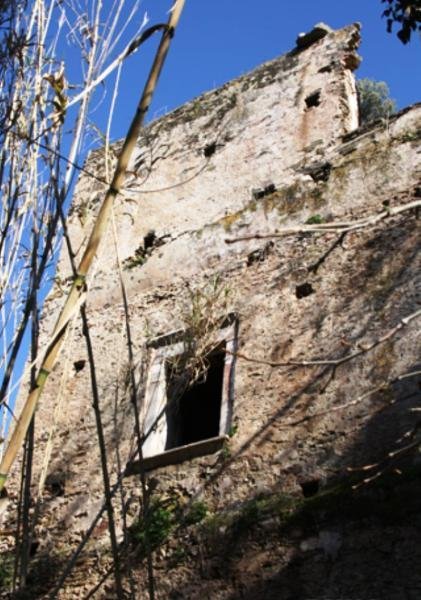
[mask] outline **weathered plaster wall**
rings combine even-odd
[[[239,314],[239,353],[261,362],[236,359],[233,435],[223,452],[152,472],[148,483],[156,498],[176,496],[183,504],[199,498],[212,514],[203,524],[182,527],[155,556],[158,598],[275,598],[279,599],[338,598],[419,598],[421,581],[414,566],[421,557],[420,547],[407,541],[416,536],[418,482],[407,477],[352,492],[347,469],[380,460],[416,422],[418,378],[383,387],[384,382],[419,367],[419,323],[413,321],[383,344],[338,368],[333,379],[330,367],[274,368],[265,363],[341,356],[378,339],[419,307],[421,296],[419,253],[419,220],[410,212],[351,233],[326,256],[339,234],[299,234],[273,239],[254,239],[228,244],[226,239],[269,234],[285,226],[302,225],[310,218],[349,221],[419,198],[421,106],[414,107],[386,122],[355,132],[355,88],[349,67],[356,67],[357,26],[330,33],[307,49],[284,56],[160,119],[146,130],[133,165],[141,179],[129,178],[127,193],[116,208],[116,231],[128,295],[141,401],[148,355],[147,343],[152,337],[182,328],[190,289],[203,289],[216,274],[229,292],[226,308]],[[88,528],[103,500],[102,486],[87,366],[77,373],[73,362],[87,359],[82,333],[76,325],[40,406],[37,446],[42,457],[58,400],[62,398],[39,531],[39,556],[45,553],[61,564]],[[128,360],[125,346],[124,315],[111,230],[90,281],[87,308],[97,363],[97,373],[113,481],[120,465],[124,468],[133,443],[133,416],[126,385]],[[104,517],[61,598],[80,598],[110,565]],[[102,189],[84,175],[69,226],[76,251],[89,231]],[[136,518],[140,493],[138,477],[125,477],[123,498],[130,522]],[[137,598],[145,598],[143,566],[134,559],[129,567],[136,575]],[[135,253],[151,229],[162,243],[141,256]],[[321,88],[320,105],[306,110],[304,98]],[[419,454],[414,453],[397,466],[419,471]],[[102,173],[103,156],[99,150],[88,162],[89,169]],[[48,301],[50,315],[62,303],[62,293],[58,287]],[[298,299],[297,286],[310,284],[313,293]],[[64,255],[59,277],[69,276]],[[206,158],[203,150],[215,143],[215,152]],[[316,493],[307,502],[302,495],[315,487]],[[96,597],[113,597],[109,586]],[[46,336],[52,323],[46,318],[43,327]],[[63,372],[67,374],[58,395]]]
[[[140,140],[131,165],[133,176],[128,178],[125,194],[118,209],[119,248],[122,259],[132,255],[148,231],[152,229],[160,236],[176,237],[192,230],[197,230],[245,206],[250,200],[252,191],[269,185],[284,186],[296,178],[296,165],[315,160],[335,145],[342,135],[355,129],[358,124],[355,85],[349,69],[359,65],[355,50],[359,42],[359,27],[354,25],[336,32],[332,32],[304,51],[293,51],[260,67],[253,72],[191,102],[149,126]],[[71,236],[77,249],[91,226],[104,189],[89,178],[82,177],[78,187],[75,211],[82,218],[71,221]],[[104,155],[101,149],[92,155],[89,164],[92,173],[103,173]],[[105,253],[101,256],[98,269],[114,272],[114,258],[110,251],[108,261]],[[318,90],[320,94],[319,105],[308,109],[304,100]]]

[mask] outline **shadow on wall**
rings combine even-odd
[[[170,586],[163,597],[197,599],[202,597],[291,600],[321,600],[346,598],[350,600],[417,599],[421,596],[421,578],[418,567],[421,557],[418,530],[421,525],[421,466],[417,449],[403,454],[391,463],[384,462],[385,474],[353,491],[352,486],[377,472],[376,468],[350,474],[346,467],[359,467],[382,461],[389,452],[406,445],[405,433],[415,424],[417,414],[411,411],[419,406],[420,376],[397,383],[387,390],[381,390],[355,409],[350,419],[328,413],[312,421],[304,420],[315,396],[323,394],[331,380],[331,368],[325,367],[314,373],[296,371],[295,392],[267,418],[261,429],[248,439],[235,456],[222,458],[198,492],[209,491],[228,474],[232,479],[232,501],[184,534],[173,535],[171,552],[181,549],[176,568],[169,567]],[[417,256],[414,250],[415,226],[411,220],[408,224],[397,223],[349,245],[346,257],[351,269],[347,276],[354,284],[342,288],[336,284],[337,301],[335,312],[348,314],[358,325],[353,342],[365,339],[375,316],[383,315],[384,321],[393,325],[414,309],[414,294],[407,286],[417,275]],[[243,458],[255,455],[264,444],[270,444],[271,432],[281,429],[288,420],[294,430],[293,439],[298,451],[296,459],[279,459],[266,466],[277,468],[277,482],[267,489],[255,491],[240,502],[235,497],[235,468],[244,471]],[[361,362],[370,361],[370,381],[375,385],[390,374],[395,358],[392,345],[384,344]],[[51,476],[51,498],[44,505],[44,517],[54,506],[54,496],[63,495],[63,482],[59,475],[76,456],[71,446]],[[341,404],[361,392],[361,381],[350,382],[333,401]],[[39,581],[48,551],[43,549],[36,558],[31,574],[33,583]],[[67,518],[73,518],[81,509],[80,503],[67,507]],[[297,298],[297,302],[318,301],[323,313],[323,304],[315,292],[306,300]],[[296,489],[285,493],[285,480],[297,481]],[[315,318],[313,324],[316,336],[322,321]],[[400,252],[390,254],[398,239]],[[406,370],[418,370],[421,365],[413,363]],[[50,579],[44,579],[44,590],[50,586]],[[339,333],[334,331],[332,340],[337,341]],[[348,444],[337,444],[344,439],[350,439]],[[161,569],[156,576],[160,587]],[[368,304],[363,313],[363,297]],[[361,244],[365,244],[366,252],[361,252]]]
[[[383,462],[384,474],[370,483],[361,485],[365,476],[376,473],[376,469],[349,474],[344,465],[366,465],[383,459],[407,430],[400,421],[402,413],[419,406],[420,377],[397,385],[393,391],[396,403],[372,417],[361,431],[347,454],[329,465],[332,476],[324,480],[308,479],[301,482],[302,494],[287,494],[282,491],[283,470],[281,466],[279,483],[268,490],[207,519],[193,540],[187,541],[185,558],[193,575],[178,588],[172,589],[169,598],[198,598],[207,593],[216,598],[227,585],[236,591],[222,597],[231,599],[318,600],[345,598],[352,600],[418,599],[421,582],[418,566],[421,559],[421,547],[417,532],[421,524],[421,461],[417,452],[406,453],[392,463]],[[421,365],[416,363],[410,370],[419,370]]]
[[[417,600],[421,595],[421,577],[418,567],[421,557],[418,531],[421,524],[421,456],[417,446],[399,452],[418,438],[407,435],[416,425],[420,398],[421,378],[420,374],[380,390],[351,411],[349,421],[328,413],[316,419],[316,429],[323,433],[325,423],[329,436],[320,438],[318,443],[309,443],[315,432],[306,416],[296,422],[295,441],[300,441],[297,459],[279,461],[279,480],[270,488],[252,495],[242,503],[235,502],[207,519],[185,547],[189,576],[169,592],[170,599],[213,597],[234,599],[313,600],[341,599],[358,600]],[[404,226],[398,223],[391,228],[375,233],[365,243],[369,252],[358,255],[358,247],[350,257],[356,271],[355,284],[341,295],[341,310],[348,310],[351,317],[361,315],[358,338],[364,339],[376,315],[383,314],[392,325],[416,309],[416,296],[410,286],[417,273],[417,254],[414,249],[414,223]],[[270,441],[270,431],[282,425],[300,405],[300,414],[307,415],[312,397],[326,387],[330,369],[325,368],[311,378],[275,413],[270,416],[262,428],[243,445],[238,453],[223,464],[206,485],[211,486],[227,473],[232,475],[234,466],[248,451]],[[389,376],[398,357],[394,355],[394,343],[386,342],[362,361],[370,361],[369,377],[374,386]],[[361,391],[359,382],[344,389],[338,404],[354,399]],[[291,476],[297,479],[299,490],[285,493],[285,481]],[[369,313],[362,315],[358,300],[364,292],[370,303]],[[350,439],[344,450],[338,453],[336,443],[341,437]],[[392,258],[390,252],[395,240],[399,240],[400,253]],[[406,365],[406,372],[420,371],[421,363]]]

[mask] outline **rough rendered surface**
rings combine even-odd
[[[309,223],[354,221],[421,198],[421,106],[417,105],[367,129],[358,129],[358,106],[352,71],[358,66],[359,26],[353,25],[337,31],[323,30],[293,51],[218,89],[210,92],[151,124],[144,132],[130,170],[125,193],[115,208],[115,229],[110,227],[90,280],[87,309],[93,342],[112,481],[125,469],[134,444],[134,417],[130,400],[124,314],[115,246],[116,239],[129,303],[139,405],[153,378],[148,372],[152,339],[184,328],[191,290],[205,290],[216,276],[226,291],[226,310],[238,315],[238,344],[228,442],[217,453],[151,471],[146,477],[153,499],[173,508],[174,530],[153,554],[158,599],[415,600],[421,597],[421,549],[417,540],[420,523],[419,451],[415,448],[386,461],[385,456],[417,439],[404,436],[417,422],[420,376],[397,380],[400,375],[420,369],[419,320],[401,321],[421,308],[419,221],[411,210],[348,233],[298,233],[271,238],[264,236]],[[76,322],[38,411],[36,482],[54,420],[55,427],[49,473],[36,536],[40,543],[33,565],[33,597],[42,597],[57,579],[45,571],[45,561],[55,561],[58,574],[103,504],[103,492],[89,377],[86,354],[80,323]],[[83,598],[111,565],[106,517],[102,517],[59,598]],[[85,174],[80,179],[69,225],[74,250],[79,257],[105,189]],[[123,477],[123,492],[114,498],[120,543],[125,543],[121,508],[124,504],[128,526],[136,520],[141,494],[138,476]],[[132,573],[135,598],[147,598],[146,571],[139,554],[131,546],[125,574],[128,590]],[[56,287],[47,301],[48,315],[56,315],[71,280],[64,248]],[[333,370],[330,365],[293,366],[273,364],[332,359],[364,349],[368,350]],[[191,524],[174,515],[199,504],[209,513],[201,523]],[[353,473],[348,469],[376,463],[386,472],[370,484],[357,485],[379,469]],[[94,173],[104,173],[104,151],[93,152],[85,168]],[[94,597],[113,598],[111,575]],[[43,320],[44,340],[53,325],[53,316]],[[148,249],[145,238],[152,230],[155,236]],[[14,505],[11,501],[8,518],[13,519]]]

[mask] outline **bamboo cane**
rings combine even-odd
[[[37,376],[35,384],[28,396],[0,465],[0,492],[3,488],[24,439],[41,394],[50,373],[54,366],[62,346],[65,331],[70,320],[75,313],[75,309],[85,289],[86,278],[108,225],[114,200],[121,190],[125,177],[128,164],[136,144],[148,110],[175,30],[178,24],[186,0],[176,0],[171,12],[167,27],[164,32],[134,117],[131,123],[118,159],[113,178],[100,209],[71,288],[53,331],[52,340],[47,349],[46,354]]]

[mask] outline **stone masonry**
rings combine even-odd
[[[143,433],[154,406],[165,407],[146,456],[146,481],[150,504],[163,506],[173,521],[153,553],[157,599],[213,599],[345,600],[418,599],[421,595],[419,528],[420,456],[417,446],[398,452],[415,440],[421,376],[400,377],[419,370],[419,320],[401,321],[421,308],[418,214],[408,210],[347,233],[302,231],[305,225],[354,221],[421,198],[421,105],[412,106],[387,120],[359,128],[357,96],[353,72],[358,66],[359,25],[334,31],[321,24],[299,40],[292,51],[162,117],[145,128],[129,170],[125,190],[115,206],[114,217],[88,283],[87,310],[93,344],[112,484],[120,477],[123,484],[114,499],[118,538],[125,560],[125,582],[135,598],[147,598],[145,558],[130,544],[142,501],[136,445],[121,277],[126,289],[135,364],[135,390]],[[84,335],[76,319],[37,412],[34,490],[52,437],[52,448],[36,537],[38,543],[32,570],[32,597],[45,597],[103,504],[103,489]],[[192,318],[192,301],[206,296],[210,299],[198,320],[201,325],[212,313],[229,323],[213,334],[226,343],[223,401],[224,421],[211,444],[204,443],[195,456],[180,448],[166,464],[170,417],[165,414],[167,357],[181,354]],[[58,598],[84,598],[111,566],[107,521],[104,512]],[[80,256],[106,187],[100,181],[82,173],[69,218],[69,231],[77,261]],[[72,276],[64,246],[55,285],[47,300],[41,334],[46,341]],[[105,156],[104,148],[92,152],[85,167],[102,178],[114,163],[119,143]],[[13,528],[18,475],[10,486],[9,527]],[[114,598],[111,575],[96,593],[95,598]],[[325,362],[363,350],[356,357],[335,368]],[[200,506],[203,520],[181,517]],[[383,475],[365,484],[363,480],[381,471]],[[357,471],[360,466],[377,464],[370,471]],[[324,364],[298,365],[304,361],[320,361]],[[56,565],[55,575],[44,565]]]

